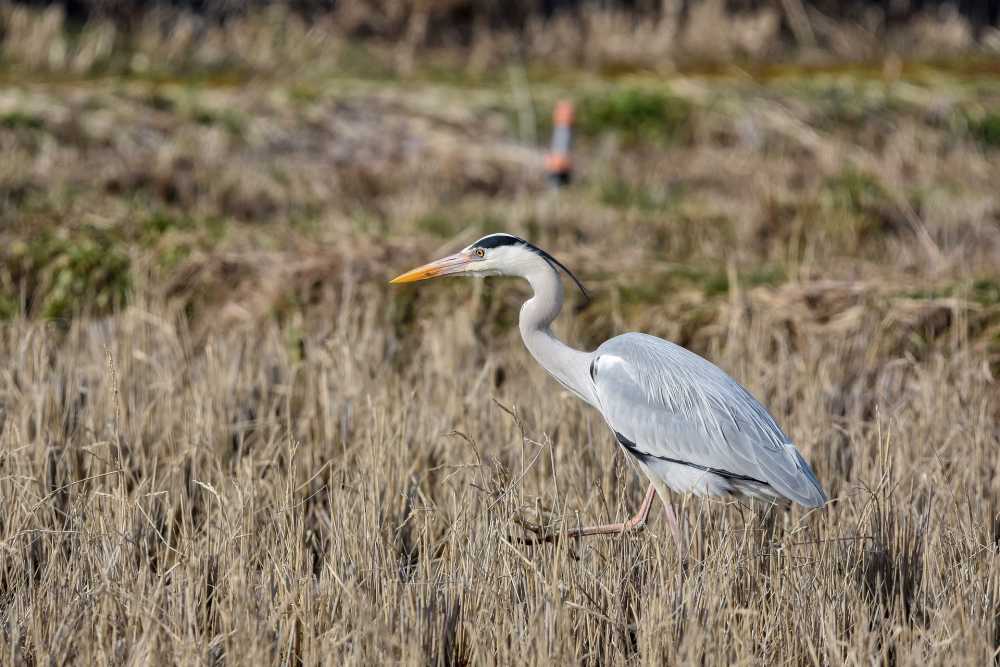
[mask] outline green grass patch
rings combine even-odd
[[[992,279],[980,279],[974,281],[971,286],[971,298],[977,303],[984,306],[993,306],[1000,305],[1000,280]]]
[[[12,130],[41,130],[46,126],[43,118],[19,110],[15,110],[0,115],[0,127]]]
[[[613,180],[602,184],[599,196],[601,203],[614,208],[652,213],[666,211],[676,206],[682,197],[684,191],[679,187],[671,187],[660,189],[655,189],[640,185],[634,185],[622,180]]]
[[[157,260],[161,268],[169,271],[176,268],[191,256],[193,249],[190,243],[182,242],[167,247],[159,251],[157,255]]]
[[[217,126],[222,128],[235,137],[242,137],[245,133],[247,122],[245,117],[240,113],[231,109],[221,110],[215,110],[202,107],[197,107],[192,110],[191,115],[192,119],[197,123],[204,126]]]
[[[177,104],[175,100],[161,92],[157,91],[147,96],[144,100],[145,104],[158,111],[167,112],[171,112],[175,111]]]
[[[217,241],[222,239],[226,235],[227,223],[225,219],[217,217],[210,217],[200,218],[182,214],[178,214],[165,210],[160,210],[154,212],[141,220],[138,229],[138,240],[143,243],[149,245],[155,244],[161,237],[175,234],[200,231],[206,233],[210,240]]]
[[[587,95],[579,100],[577,106],[577,126],[584,135],[595,136],[608,133],[617,133],[628,142],[653,141],[670,143],[685,138],[690,132],[692,106],[688,101],[664,91],[655,91],[636,88],[625,88]]]
[[[357,41],[348,41],[338,53],[337,64],[337,75],[384,82],[396,81],[400,78],[397,69],[383,50],[370,48],[367,44]]]
[[[421,217],[416,221],[416,225],[419,230],[425,233],[442,238],[451,238],[457,231],[457,227],[450,219],[443,215],[436,213],[430,213]]]
[[[826,180],[821,197],[825,203],[833,208],[857,214],[864,213],[887,200],[888,196],[887,192],[873,175],[852,168],[848,168]]]
[[[995,149],[1000,147],[1000,112],[989,112],[977,118],[969,117],[966,121],[969,135],[978,143],[985,148]]]
[[[889,192],[873,174],[850,167],[826,179],[818,197],[818,206],[814,212],[817,217],[817,228],[825,237],[824,241],[831,244],[830,251],[874,257],[882,250],[881,241],[900,232],[907,227],[906,216]]]
[[[12,244],[4,254],[3,260],[15,277],[14,283],[24,285],[29,299],[29,310],[51,319],[63,319],[85,310],[103,312],[126,303],[132,284],[130,260],[122,240],[109,231],[92,227],[83,227],[73,230],[61,229],[44,232],[26,241]]]
[[[729,293],[731,287],[728,273],[722,268],[688,265],[676,265],[663,272],[643,275],[641,282],[620,287],[619,294],[623,304],[653,304],[662,302],[672,291],[694,288],[700,289],[706,298],[715,298]],[[783,266],[774,264],[762,264],[737,273],[739,284],[745,288],[764,286],[777,286],[787,281],[787,275]]]
[[[900,296],[907,299],[926,301],[931,301],[939,299],[951,297],[953,294],[953,289],[949,288],[931,289],[922,289],[910,290],[902,292]]]
[[[1000,280],[988,278],[980,278],[971,282],[953,283],[932,287],[909,290],[900,292],[899,297],[917,300],[933,300],[951,298],[959,298],[973,302],[981,306],[988,307],[1000,305]]]
[[[291,101],[303,106],[308,106],[317,102],[321,99],[321,92],[318,87],[304,83],[297,83],[289,89],[288,94]]]
[[[168,271],[177,267],[192,254],[195,248],[213,245],[226,235],[227,225],[225,219],[212,217],[200,218],[163,211],[156,211],[141,221],[134,237],[143,246],[154,250],[158,266]]]
[[[0,321],[5,321],[10,320],[17,316],[19,312],[19,305],[17,300],[12,295],[0,294]]]
[[[198,227],[198,222],[192,218],[187,216],[176,216],[166,212],[160,211],[149,216],[140,223],[140,230],[141,236],[144,240],[151,241],[156,239],[163,235],[175,230],[188,231]]]

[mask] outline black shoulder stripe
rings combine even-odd
[[[653,455],[640,450],[635,443],[629,440],[619,432],[615,431],[615,434],[618,441],[629,453],[641,461],[658,460],[676,464],[683,465],[714,474],[724,478],[752,482],[768,486],[768,483],[755,478],[735,473],[720,469],[680,460],[667,457]]]
[[[596,382],[596,372],[597,368],[596,365],[599,357],[595,357],[592,361],[589,367],[589,374],[592,380],[592,381]],[[622,437],[616,431],[616,435],[619,436],[619,440]]]

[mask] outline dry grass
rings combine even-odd
[[[0,64],[14,64],[40,70],[77,73],[129,72],[144,75],[209,68],[271,73],[293,67],[327,70],[341,57],[349,39],[362,37],[383,53],[382,69],[411,74],[425,68],[430,50],[473,71],[502,66],[512,60],[609,72],[644,70],[671,71],[677,66],[784,61],[815,62],[895,60],[899,57],[941,59],[1000,53],[1000,28],[973,5],[962,14],[951,4],[907,6],[872,1],[865,7],[796,0],[738,5],[720,0],[638,2],[566,3],[550,15],[537,3],[519,0],[484,2],[473,0],[356,0],[352,2],[283,2],[235,3],[225,0],[196,3],[108,1],[53,3],[43,8],[5,0],[0,2]]]
[[[1000,212],[997,152],[986,129],[998,110],[996,84],[974,73],[904,67],[890,76],[863,70],[775,71],[766,79],[687,77],[609,82],[574,73],[529,83],[539,117],[562,94],[598,109],[580,142],[578,184],[558,194],[545,189],[536,152],[516,138],[531,133],[518,77],[441,83],[320,75],[229,81],[201,77],[26,80],[10,75],[0,97],[0,449],[2,654],[12,663],[426,663],[985,664],[1000,646],[1000,391]],[[522,285],[455,281],[389,290],[387,277],[496,228],[526,234],[578,271],[598,297],[589,307],[567,309],[560,331],[581,347],[633,328],[679,341],[717,361],[766,402],[799,445],[834,500],[824,510],[767,517],[749,506],[683,499],[694,559],[682,569],[660,518],[641,534],[530,550],[516,544],[517,517],[558,525],[622,519],[640,502],[642,482],[617,453],[600,417],[563,392],[529,360],[514,327]]]
[[[18,661],[149,662],[399,661],[413,663],[562,661],[866,663],[874,656],[908,665],[929,659],[986,663],[996,646],[998,590],[995,387],[967,352],[868,369],[879,409],[869,415],[834,383],[862,363],[850,344],[831,339],[796,352],[765,315],[751,327],[732,330],[728,351],[716,357],[769,399],[836,499],[826,511],[780,516],[773,543],[762,539],[762,520],[746,508],[686,500],[684,515],[694,540],[692,565],[681,571],[664,524],[637,535],[531,551],[512,542],[517,512],[534,519],[538,507],[571,523],[621,518],[638,502],[642,486],[614,449],[598,417],[552,388],[515,345],[479,346],[470,335],[467,316],[444,317],[402,352],[368,287],[292,347],[286,329],[271,325],[253,335],[217,335],[195,350],[183,330],[136,308],[105,323],[76,326],[62,339],[42,325],[22,323],[4,329],[4,356],[20,360],[3,371],[5,654]],[[517,408],[517,422],[494,402]],[[848,340],[876,333],[860,326]]]

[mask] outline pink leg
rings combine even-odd
[[[571,538],[576,538],[607,534],[621,534],[630,530],[643,528],[647,520],[656,491],[654,486],[650,483],[640,509],[634,516],[625,522],[572,529],[566,531],[565,536]],[[542,529],[536,526],[525,525],[525,527],[539,535],[537,538],[522,538],[522,542],[528,544],[536,544],[556,541],[563,535],[559,533],[551,533],[543,534]],[[668,504],[668,516],[672,521],[672,525],[676,532],[676,521]]]

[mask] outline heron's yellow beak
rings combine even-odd
[[[458,253],[418,267],[398,276],[390,281],[391,284],[409,283],[463,272],[472,261],[470,257],[464,253]]]

